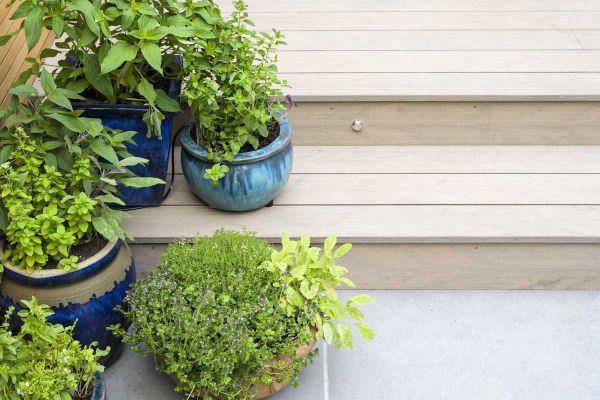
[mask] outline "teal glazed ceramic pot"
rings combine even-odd
[[[271,202],[283,189],[288,180],[292,170],[293,154],[291,139],[291,126],[286,116],[281,116],[279,136],[269,145],[258,150],[238,154],[232,162],[223,163],[229,167],[229,171],[219,182],[216,186],[212,185],[211,181],[204,178],[204,172],[215,164],[208,158],[208,154],[206,150],[198,145],[192,137],[190,128],[181,134],[182,151],[181,158],[183,173],[194,193],[203,201],[210,206],[219,210],[239,212],[255,210],[263,207]]]

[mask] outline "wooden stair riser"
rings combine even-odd
[[[453,102],[449,101],[435,102],[348,102],[295,102],[288,114],[293,130],[294,145],[319,146],[370,145],[600,145],[600,102]],[[352,131],[352,123],[357,120],[363,122],[364,128],[359,132]],[[180,124],[193,118],[187,110],[179,119]]]
[[[339,263],[350,270],[351,277],[360,289],[509,289],[600,290],[600,244],[451,244],[447,243],[431,244],[376,244],[358,243]],[[144,273],[154,268],[162,252],[166,250],[167,244],[132,244],[137,270]]]

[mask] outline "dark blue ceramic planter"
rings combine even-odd
[[[176,113],[166,113],[161,125],[162,138],[153,137],[147,138],[147,126],[142,119],[149,107],[145,105],[113,104],[98,104],[76,103],[73,108],[84,110],[83,116],[102,120],[103,125],[115,129],[119,129],[123,131],[136,131],[134,138],[135,144],[127,144],[127,149],[133,156],[145,158],[149,160],[148,164],[129,167],[137,176],[146,177],[153,177],[166,180],[171,143],[173,124]],[[165,185],[156,185],[151,187],[141,188],[119,187],[122,199],[127,206],[155,206],[161,204]],[[173,99],[178,100],[181,90],[181,85],[179,81],[171,79],[168,94]]]
[[[13,305],[17,312],[23,308],[19,301],[36,296],[39,302],[51,306],[54,313],[47,321],[67,326],[75,324],[74,337],[86,346],[97,341],[101,349],[110,346],[112,355],[117,353],[121,345],[121,341],[106,329],[113,324],[126,324],[124,316],[114,308],[118,306],[124,307],[126,292],[135,279],[136,271],[129,248],[125,243],[118,241],[109,243],[96,255],[80,263],[78,270],[67,272],[58,269],[48,270],[41,270],[30,273],[21,270],[5,262],[4,266],[5,270],[0,287],[0,306],[5,309]],[[18,327],[17,318],[13,322]]]
[[[91,398],[90,400],[105,400],[107,399],[106,394],[105,382],[102,374],[100,373],[96,373],[96,384],[94,387]]]
[[[182,132],[181,138],[182,146],[181,162],[184,176],[194,192],[202,201],[219,210],[240,212],[254,210],[263,207],[273,200],[283,189],[291,173],[293,157],[291,138],[291,125],[283,115],[280,122],[280,132],[276,140],[266,147],[255,151],[237,154],[233,162],[226,163],[230,170],[215,187],[204,176],[205,170],[210,168],[214,165],[207,157],[207,151],[199,146],[192,138],[189,130]]]

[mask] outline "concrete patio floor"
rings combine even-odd
[[[378,335],[373,343],[365,344],[357,340],[354,352],[337,351],[330,347],[321,350],[320,356],[302,375],[300,389],[288,389],[272,397],[273,400],[376,400],[417,399],[436,400],[503,399],[578,399],[600,399],[600,372],[597,367],[600,363],[600,292],[580,291],[390,291],[369,291],[376,302],[365,310],[367,322],[374,327]],[[167,377],[154,371],[151,358],[125,351],[121,359],[106,372],[109,400],[167,400],[184,399],[182,395],[173,392],[173,385]],[[353,296],[353,291],[344,291],[343,296]]]

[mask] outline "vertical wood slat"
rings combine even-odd
[[[4,46],[0,48],[0,108],[4,108],[8,99],[8,91],[13,82],[17,79],[21,72],[29,67],[29,63],[25,61],[26,58],[31,57],[37,58],[42,50],[50,46],[55,38],[50,31],[44,30],[42,33],[40,43],[30,52],[28,52],[24,36],[22,32],[11,40]],[[0,36],[13,31],[19,26],[20,21],[12,21],[9,19],[18,5],[16,4],[7,8],[8,0],[0,0]]]

